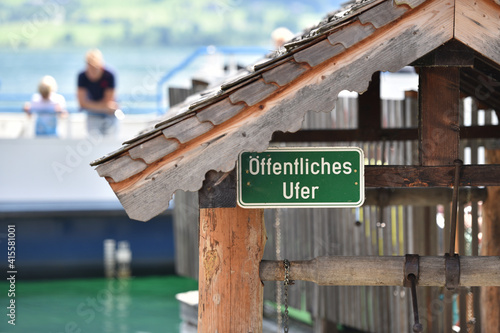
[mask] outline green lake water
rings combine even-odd
[[[9,285],[4,282],[0,283],[0,306],[3,310],[0,323],[0,333],[136,333],[179,332],[180,319],[178,303],[174,294],[197,289],[197,284],[195,280],[172,276],[164,277],[142,277],[126,279],[91,279],[69,280],[31,281],[16,281],[15,288],[15,297],[8,298]],[[9,324],[8,309],[10,299],[15,299],[16,311],[15,326]]]

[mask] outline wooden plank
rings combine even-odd
[[[303,129],[294,133],[286,132],[287,133],[278,132],[273,133],[272,140],[274,142],[328,142],[348,142],[359,141],[363,142],[372,141],[395,140],[416,140],[418,137],[418,132],[416,128],[396,129],[389,129],[385,128],[378,131],[365,131],[357,129],[316,129],[312,130],[308,129]]]
[[[312,68],[291,83],[278,94],[273,94],[266,99],[266,103],[246,108],[237,116],[225,122],[223,126],[216,126],[209,132],[185,145],[168,158],[163,159],[132,179],[111,185],[128,214],[135,219],[147,220],[166,209],[173,192],[178,189],[189,190],[196,190],[200,188],[207,170],[229,171],[233,169],[238,155],[241,151],[262,151],[268,147],[272,133],[276,131],[297,131],[300,127],[305,113],[310,110],[328,112],[332,111],[338,93],[343,90],[364,91],[373,73],[380,70],[394,71],[415,60],[452,38],[453,24],[452,19],[453,5],[446,2],[432,0],[418,7],[404,20],[396,21],[392,29],[383,29],[372,39],[366,40],[358,47],[351,47],[337,57],[336,61]],[[191,150],[204,147],[196,153],[190,154]]]
[[[267,84],[262,78],[249,84],[237,90],[230,95],[229,96],[231,103],[235,104],[239,102],[245,102],[248,106],[252,106],[262,101],[266,98],[270,96],[278,87],[273,84]]]
[[[329,41],[332,45],[338,44],[342,44],[345,49],[346,49],[363,40],[372,34],[376,30],[373,26],[369,24],[363,25],[358,20],[338,30],[331,34],[327,37]]]
[[[456,0],[455,38],[496,63],[500,65],[500,6],[493,1],[485,0],[472,1],[464,0]]]
[[[141,160],[136,160],[132,159],[129,155],[124,155],[117,158],[112,161],[107,162],[98,166],[96,170],[101,177],[107,177],[112,179],[116,183],[120,182],[146,169],[148,165]]]
[[[364,215],[363,213],[365,228],[365,233],[367,246],[366,250],[366,255],[374,255],[376,251],[376,220],[371,212],[377,208],[372,206],[365,209],[363,209]],[[367,286],[367,297],[368,315],[369,331],[373,331],[378,328],[377,324],[378,318],[377,314],[379,309],[375,305],[376,300],[374,296],[375,296],[377,288]]]
[[[283,64],[263,73],[262,76],[266,83],[275,83],[280,86],[284,86],[293,81],[307,70],[305,66],[294,61],[292,60],[283,63]]]
[[[365,200],[363,205],[377,205],[375,206],[385,205],[389,206],[394,205],[417,206],[429,206],[441,204],[447,204],[451,202],[452,198],[452,188],[409,188],[369,188],[365,189]],[[483,201],[487,199],[487,191],[483,188],[464,188],[460,190],[460,203],[465,204],[467,200]]]
[[[177,275],[188,277],[193,279],[197,279],[199,275],[198,249],[199,233],[199,209],[198,192],[193,192],[176,191],[174,198],[175,202],[174,209],[174,219],[175,255],[175,267]]]
[[[474,201],[472,203],[471,220],[472,218],[472,256],[477,256],[479,253],[479,242],[478,235],[479,231],[478,218],[478,202]],[[473,294],[473,313],[475,321],[475,325],[474,326],[476,331],[481,331],[481,301],[480,296],[481,292],[480,287],[472,287],[471,290]]]
[[[471,245],[472,249],[471,254],[473,256],[479,255],[479,202],[475,200],[471,199],[471,234],[472,238]],[[474,327],[474,332],[481,332],[482,328],[481,327],[481,287],[473,287],[471,288],[473,299],[473,314],[475,322]],[[478,125],[478,104],[475,98],[471,98],[471,125]],[[476,142],[472,142],[471,147],[471,164],[478,164],[478,150],[479,144]]]
[[[286,132],[277,132],[273,133],[272,142],[327,142],[380,141],[414,140],[418,140],[418,130],[415,128],[384,128],[377,131],[367,131],[347,129],[303,129],[294,133]],[[500,133],[498,125],[488,125],[484,126],[464,126],[460,128],[460,137],[463,139],[500,138]]]
[[[208,180],[200,192],[199,285],[198,326],[198,332],[262,332],[263,308],[263,286],[259,277],[259,264],[264,251],[266,236],[262,209],[244,209],[236,206],[235,195],[235,182],[233,178],[220,173],[213,172],[206,176]],[[234,202],[234,207],[227,207],[230,201]],[[213,192],[214,187],[220,188]],[[210,208],[204,207],[208,203]]]
[[[481,138],[488,139],[499,139],[500,133],[500,127],[497,125],[487,125],[483,126],[467,126],[461,127],[460,137],[466,139],[477,139]]]
[[[370,10],[361,14],[359,17],[360,23],[365,24],[370,23],[377,29],[397,19],[403,15],[408,9],[406,6],[400,6],[396,5],[391,1],[385,1]]]
[[[344,45],[338,44],[333,45],[326,39],[294,54],[295,61],[299,63],[303,62],[307,63],[312,67],[316,66],[336,56],[345,50]]]
[[[481,255],[485,256],[495,254],[500,255],[500,204],[500,187],[488,187],[488,193],[489,199],[483,204],[483,213],[482,232],[483,236],[481,242]],[[481,318],[481,325],[484,332],[496,332],[500,331],[500,288],[486,287],[481,289],[481,301],[482,305]],[[486,163],[500,163],[500,150],[486,150]]]
[[[461,91],[469,96],[476,98],[479,102],[482,109],[486,109],[491,108],[495,110],[500,110],[500,75],[495,75],[497,71],[487,65],[482,64],[477,60],[474,69],[470,68],[462,69],[461,74]],[[479,70],[478,66],[485,66]],[[497,111],[497,116],[498,114],[500,111]]]
[[[171,153],[176,150],[179,146],[178,142],[174,140],[170,140],[166,139],[162,134],[158,136],[153,138],[140,144],[140,145],[134,147],[129,150],[129,155],[134,159],[140,159],[144,160],[148,165]]]
[[[467,332],[468,328],[467,311],[467,295],[469,292],[469,290],[464,288],[460,288],[458,294],[459,322],[460,320],[460,331]],[[464,205],[458,205],[457,241],[458,251],[456,252],[462,255],[466,255],[465,250],[465,226]]]
[[[292,261],[290,267],[290,279],[295,280],[309,281],[322,285],[353,286],[403,286],[405,256],[331,256],[329,257],[319,257],[310,260]],[[482,256],[478,257],[460,256],[460,286],[500,286],[500,256]],[[445,256],[420,256],[419,263],[419,286],[432,286],[445,287]],[[260,277],[262,281],[277,281],[285,279],[281,261],[261,261],[260,266]]]
[[[214,125],[219,125],[231,118],[237,115],[244,108],[244,104],[232,104],[227,97],[223,100],[211,105],[197,113],[197,118],[202,122],[210,121]]]
[[[365,187],[432,187],[436,186],[449,187],[453,185],[454,174],[455,166],[434,166],[430,167],[410,166],[365,166]],[[462,168],[460,186],[500,186],[500,163],[493,165],[464,165]]]
[[[426,218],[425,213],[425,209],[422,207],[412,207],[412,216],[411,223],[408,230],[409,236],[410,237],[408,246],[408,250],[406,253],[414,253],[425,255],[425,245],[427,236],[424,232],[423,222]],[[410,290],[407,290],[408,309],[410,315],[408,319],[408,324],[410,328],[407,332],[412,332],[411,326],[413,323],[413,312],[412,299],[411,295]],[[420,303],[427,299],[428,288],[417,288],[417,296]],[[421,313],[420,316],[430,322],[433,319],[429,319],[426,313]]]
[[[460,98],[459,85],[459,69],[454,67],[444,68],[424,68],[420,69],[419,78],[419,89],[420,107],[419,142],[420,164],[427,166],[453,164],[455,159],[459,159],[459,142],[460,138],[459,125],[459,102]]]
[[[437,211],[436,206],[428,206],[424,208],[424,220],[420,221],[423,227],[423,231],[424,239],[423,237],[425,251],[424,252],[425,255],[436,255],[439,253],[437,247],[438,243],[437,238],[437,225],[435,222]],[[431,313],[431,302],[439,298],[441,292],[435,288],[429,287],[423,287],[425,297],[421,299],[420,304],[425,304],[427,315],[427,330],[433,332],[437,331],[438,318]]]
[[[214,126],[209,122],[200,122],[196,117],[192,116],[163,130],[163,134],[167,139],[172,138],[177,139],[181,143],[185,143],[209,131]]]

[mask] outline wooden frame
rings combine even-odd
[[[492,126],[463,128],[458,127],[460,89],[469,94],[477,83],[485,84],[475,75],[486,71],[474,69],[478,60],[500,74],[500,6],[492,1],[442,0],[375,0],[358,7],[352,6],[343,16],[335,17],[285,46],[285,52],[254,67],[254,71],[224,83],[220,87],[178,107],[176,116],[160,122],[134,139],[127,141],[124,147],[94,162],[101,177],[105,177],[130,217],[144,222],[164,211],[176,190],[200,191],[200,297],[199,332],[228,331],[262,331],[262,289],[258,272],[265,240],[261,210],[242,210],[233,203],[230,171],[234,169],[238,154],[243,151],[264,151],[272,140],[324,140],[328,134],[328,141],[407,140],[419,140],[420,164],[413,166],[375,166],[365,168],[365,183],[367,187],[450,187],[453,183],[454,161],[458,156],[460,138],[499,138],[498,129]],[[376,73],[380,71],[395,71],[418,60],[424,61],[421,69],[419,129],[383,129],[380,123],[380,100]],[[319,133],[277,134],[298,131],[307,111],[331,112],[340,90],[361,92],[359,129]],[[500,164],[472,165],[461,167],[460,186],[500,185]],[[463,56],[450,58],[446,53],[449,49],[440,46],[447,43],[467,51]],[[482,102],[496,106],[497,80],[486,86],[491,96]],[[210,169],[217,172],[205,176]],[[368,90],[370,78],[374,82]]]

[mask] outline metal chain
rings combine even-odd
[[[276,258],[277,260],[281,259],[281,225],[280,221],[281,211],[280,209],[276,209],[275,214],[275,224],[276,238],[275,242],[276,254]],[[277,309],[276,313],[277,319],[277,333],[281,332],[282,322],[282,315],[281,311],[282,295],[281,283],[278,281],[276,281],[276,297]]]
[[[284,326],[284,332],[286,333],[289,331],[288,322],[288,287],[290,284],[290,262],[286,259],[284,259],[285,276],[284,277],[284,304],[285,308],[284,315],[284,323],[283,328]]]

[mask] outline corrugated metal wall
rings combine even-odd
[[[284,259],[293,260],[310,259],[318,256],[341,255],[348,256],[371,255],[401,255],[412,252],[408,247],[408,230],[412,225],[412,209],[408,207],[384,207],[365,206],[358,209],[290,209],[266,210],[265,215],[269,238],[266,248],[265,259]],[[319,286],[308,282],[298,281],[290,289],[290,302],[292,306],[310,312],[315,321],[315,331],[322,332],[334,323],[372,332],[404,332],[409,330],[410,299],[404,287],[381,287],[361,286],[357,287],[337,286]],[[412,143],[399,142],[345,143],[328,143],[329,146],[360,146],[365,154],[365,164],[412,164],[414,151]],[[309,113],[304,122],[304,128],[313,129],[335,128],[342,129],[357,127],[357,98],[341,98],[338,102],[335,110],[330,114]],[[383,127],[403,127],[405,123],[416,127],[416,104],[409,100],[406,109],[404,101],[383,101]],[[265,285],[265,297],[270,300],[276,294],[276,284]],[[278,250],[281,257],[275,256]]]
[[[328,255],[356,256],[361,255],[402,255],[409,253],[424,255],[443,255],[448,246],[450,210],[450,203],[425,207],[399,206],[364,206],[358,209],[265,209],[265,216],[268,239],[263,259],[276,260],[299,260]],[[413,316],[410,291],[403,287],[369,287],[318,286],[310,282],[297,281],[289,290],[290,306],[310,312],[315,321],[315,332],[324,332],[329,323],[339,324],[370,332],[412,332]],[[422,323],[427,332],[449,332],[451,328],[442,325],[459,322],[463,332],[479,332],[479,298],[478,288],[461,289],[455,296],[440,288],[423,287],[418,289],[419,310]],[[197,193],[176,193],[175,222],[178,274],[198,278],[198,216]],[[327,144],[331,146],[359,146],[365,151],[365,164],[411,165],[419,163],[416,142],[385,142]],[[303,129],[339,128],[357,128],[357,98],[340,98],[335,109],[330,114],[309,112],[304,121]],[[460,206],[458,241],[458,252],[462,255],[477,255],[479,246],[481,203],[469,202]],[[417,127],[417,109],[416,94],[409,94],[405,101],[383,101],[383,127]],[[496,118],[491,111],[478,111],[475,102],[467,98],[463,104],[462,122],[466,125],[489,124]],[[466,164],[484,163],[484,143],[476,141],[471,142],[462,141],[462,157]],[[282,282],[266,282],[265,287],[265,299],[282,304]]]

